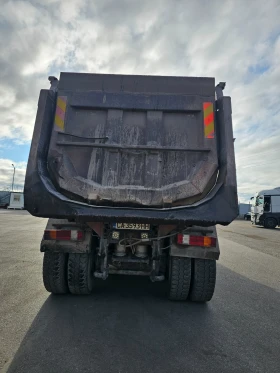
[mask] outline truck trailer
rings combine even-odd
[[[40,249],[44,253],[43,266],[43,280],[46,290],[55,294],[90,294],[97,278],[106,280],[108,276],[121,275],[148,276],[152,282],[165,280],[169,299],[174,300],[209,301],[214,293],[216,277],[216,262],[220,254],[216,228],[217,224],[228,225],[238,214],[238,207],[231,106],[231,98],[223,96],[224,83],[215,84],[215,78],[122,75],[72,73],[61,73],[59,79],[49,76],[50,90],[41,90],[25,181],[25,204],[28,211],[35,216],[48,218]]]

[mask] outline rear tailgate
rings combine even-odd
[[[54,183],[59,186],[62,192],[74,199],[100,205],[118,206],[164,207],[189,205],[203,198],[211,189],[215,183],[218,169],[217,143],[214,119],[215,83],[213,78],[134,76],[62,73],[58,87],[57,104],[48,156],[48,167]]]

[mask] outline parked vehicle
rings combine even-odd
[[[238,214],[238,208],[230,97],[223,97],[224,83],[215,84],[214,78],[143,76],[61,73],[60,80],[50,76],[51,89],[41,91],[25,182],[25,199],[27,210],[35,216],[49,218],[40,249],[44,253],[43,278],[46,289],[53,293],[89,294],[96,277],[104,280],[110,275],[130,275],[149,276],[152,281],[168,280],[168,296],[173,300],[209,301],[214,293],[216,274],[216,261],[220,254],[215,224],[228,225]]]
[[[256,193],[254,197],[251,197],[252,204],[251,211],[251,220],[253,224],[262,226],[273,229],[280,225],[280,187],[268,190],[263,190]]]
[[[244,214],[244,220],[252,221],[251,220],[251,212],[246,212],[248,213]]]

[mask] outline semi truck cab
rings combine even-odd
[[[251,218],[252,224],[257,225],[263,226],[266,228],[275,228],[280,225],[280,188],[276,188],[271,190],[263,190],[256,193],[254,197],[251,197],[252,204],[251,207]]]

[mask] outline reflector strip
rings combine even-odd
[[[205,138],[214,138],[214,108],[213,103],[209,102],[205,102],[203,103],[204,123],[204,134]]]
[[[83,240],[83,231],[75,230],[45,230],[43,239],[46,240],[66,240],[79,241]]]
[[[71,240],[77,240],[78,236],[78,231],[75,230],[71,230]]]
[[[197,246],[206,247],[215,247],[216,245],[216,239],[215,237],[203,236],[196,236],[190,235],[178,234],[177,239],[177,243],[183,245]]]
[[[65,112],[66,112],[67,97],[65,96],[58,96],[57,101],[56,111],[55,116],[55,124],[62,130],[64,130]]]
[[[179,234],[177,237],[178,238],[177,241],[178,244],[185,244],[189,245],[189,240],[190,236],[188,235]]]

